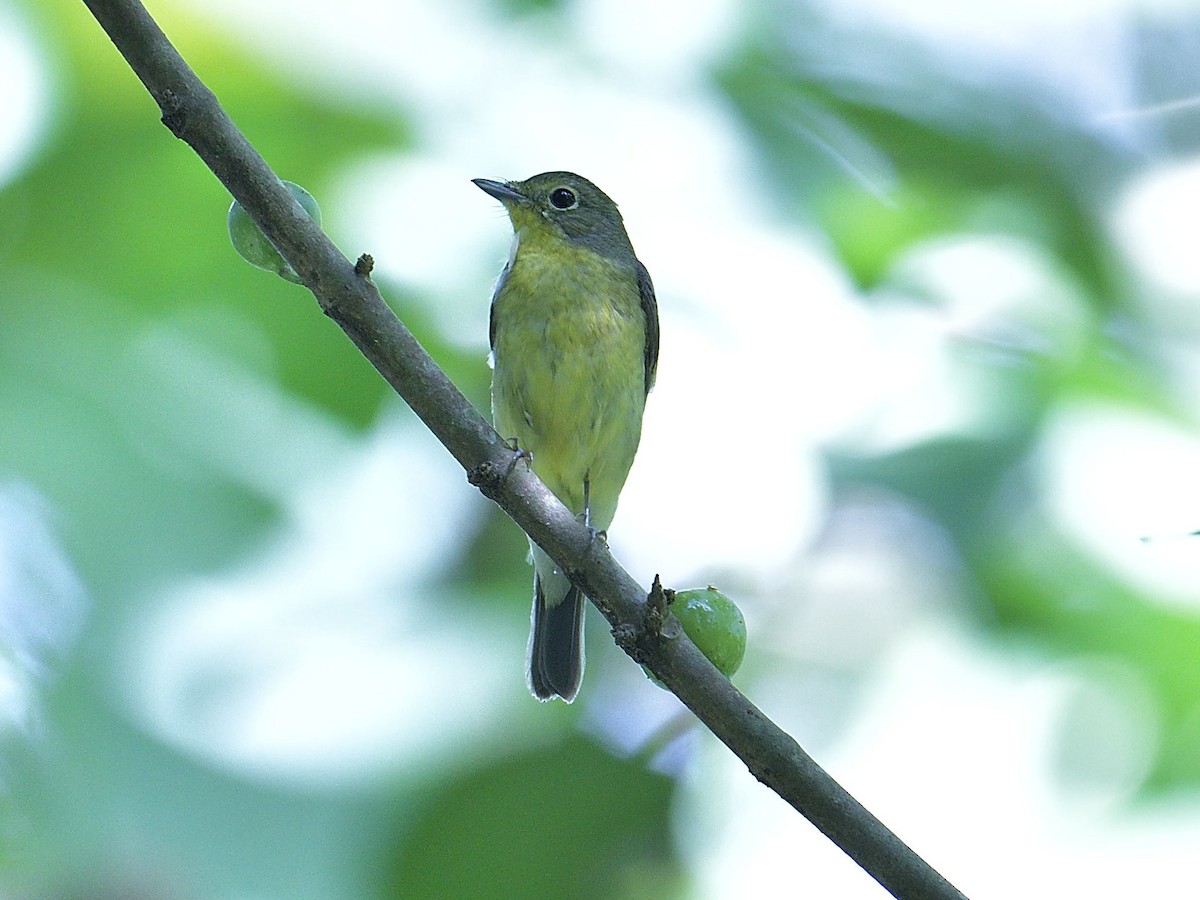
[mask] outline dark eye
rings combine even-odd
[[[565,187],[560,187],[555,189],[550,193],[549,198],[551,205],[557,209],[562,210],[572,209],[578,205],[578,200],[574,192]]]

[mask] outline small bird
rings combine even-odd
[[[655,378],[659,349],[657,305],[649,273],[636,257],[616,204],[593,183],[578,175],[560,170],[509,183],[477,178],[472,182],[504,205],[514,230],[513,248],[492,295],[489,333],[493,367],[492,392],[493,420],[498,432],[528,454],[534,472],[576,516],[600,535],[609,527],[639,443],[645,402]],[[541,549],[531,542],[531,556],[535,571],[528,658],[528,681],[531,692],[541,701],[559,697],[570,703],[578,693],[584,668],[583,643],[584,597]]]

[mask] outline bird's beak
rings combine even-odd
[[[503,182],[481,178],[473,179],[473,183],[483,191],[507,205],[511,203],[527,203],[527,198],[508,184]]]

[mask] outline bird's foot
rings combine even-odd
[[[524,459],[528,467],[532,465],[533,455],[531,451],[521,448],[516,437],[504,438],[504,442],[514,454],[510,460],[504,476],[505,478],[509,477],[519,461]]]

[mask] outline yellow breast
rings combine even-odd
[[[589,479],[592,523],[601,530],[609,525],[639,442],[645,395],[644,374],[645,325],[635,271],[622,269],[597,253],[557,240],[525,239],[522,235],[506,281],[494,302],[493,416],[498,431],[532,453],[534,471],[575,514],[583,512],[583,482]]]

